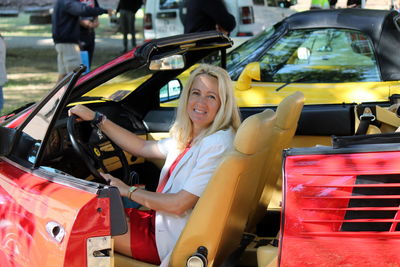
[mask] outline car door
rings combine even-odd
[[[1,201],[0,212],[0,261],[2,266],[99,266],[112,266],[112,243],[111,236],[125,233],[127,229],[118,189],[78,179],[70,175],[55,169],[38,165],[46,147],[46,142],[56,142],[56,138],[49,138],[50,131],[65,104],[65,100],[83,69],[80,70],[69,75],[34,108],[23,123],[16,128],[0,127],[0,141],[2,149],[0,155],[0,197]],[[111,208],[114,216],[110,217]]]

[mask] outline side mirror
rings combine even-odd
[[[175,79],[170,81],[160,89],[159,98],[160,96],[160,102],[165,102],[173,100],[179,98],[182,90],[182,86],[181,82],[177,79]]]
[[[184,59],[182,55],[172,55],[170,56],[165,57],[158,59],[152,59],[150,63],[149,68],[151,70],[171,70],[180,69],[184,68],[185,64]]]
[[[253,62],[246,65],[246,66],[240,75],[236,84],[236,89],[239,90],[247,90],[251,88],[251,84],[252,80],[255,80],[260,81],[261,79],[260,63],[258,62]]]

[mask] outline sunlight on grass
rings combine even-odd
[[[0,25],[0,32],[5,36],[9,35],[12,36],[51,36],[51,24],[39,25],[33,25],[29,24],[29,18],[30,14],[22,13],[17,17],[2,17]]]
[[[28,36],[47,37],[51,37],[51,24],[39,25],[33,25],[29,23],[30,14],[24,13],[20,13],[18,17],[1,17],[0,24],[0,32],[5,36]],[[99,38],[122,38],[122,35],[118,31],[117,27],[110,24],[110,19],[107,14],[104,14],[99,17],[100,26],[96,30],[96,36]],[[143,24],[143,14],[142,10],[139,10],[136,15],[136,28],[141,28]]]
[[[0,33],[4,36],[27,37],[31,36],[38,37],[44,37],[48,39],[41,39],[37,42],[50,42],[52,44],[41,47],[38,45],[23,47],[7,47],[7,60],[6,65],[8,76],[8,82],[4,85],[3,90],[5,102],[3,108],[0,112],[0,116],[6,114],[22,106],[27,103],[38,101],[54,87],[56,83],[58,75],[57,71],[56,52],[53,46],[51,35],[51,24],[37,25],[30,24],[30,14],[21,12],[18,17],[0,17]],[[104,38],[122,39],[122,34],[118,32],[117,26],[111,24],[108,15],[105,14],[99,17],[100,27],[96,29],[96,35],[97,39]],[[112,49],[96,49],[93,64],[94,68],[99,66],[111,60],[120,54]],[[143,21],[143,13],[141,9],[136,16],[136,25],[137,29],[142,29]],[[139,32],[136,36],[137,39],[143,38],[143,32]]]

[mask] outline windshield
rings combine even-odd
[[[329,29],[317,29],[315,30],[297,30],[291,31],[282,38],[277,41],[259,60],[261,64],[262,81],[271,82],[293,82],[298,81],[315,83],[322,82],[375,82],[380,81],[380,75],[375,57],[373,51],[372,43],[367,36],[359,32],[349,30]]]
[[[228,54],[227,68],[230,72],[232,79],[237,79],[245,65],[251,62],[261,62],[261,82],[282,82],[286,83],[297,82],[319,83],[324,82],[333,83],[342,82],[375,82],[382,81],[375,56],[372,41],[364,34],[354,30],[326,28],[320,29],[292,30],[277,38],[278,33],[272,28],[245,43]]]
[[[161,10],[168,9],[174,9],[179,8],[179,3],[180,5],[181,0],[160,0],[160,8]]]

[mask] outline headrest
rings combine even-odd
[[[267,109],[262,112],[255,114],[245,119],[240,126],[237,132],[235,137],[234,144],[236,150],[244,154],[250,155],[262,150],[266,145],[268,143],[269,139],[272,134],[272,130],[276,119],[276,115],[274,111],[270,109]]]
[[[276,113],[277,113],[277,119],[276,124],[279,128],[284,129],[288,129],[294,126],[297,126],[297,122],[300,117],[295,115],[300,115],[302,109],[304,104],[304,94],[298,91],[291,95],[284,98],[278,106]]]

